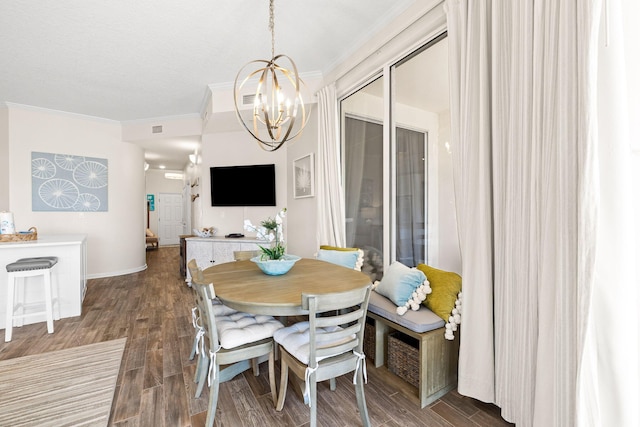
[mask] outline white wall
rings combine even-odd
[[[188,174],[192,180],[198,179],[199,185],[192,188],[192,193],[201,195],[192,204],[193,228],[214,227],[218,230],[217,235],[221,236],[238,231],[248,236],[254,235],[243,229],[244,220],[249,219],[255,226],[268,217],[274,217],[284,206],[289,211],[284,223],[287,252],[305,257],[312,257],[317,250],[316,233],[316,197],[294,199],[292,189],[292,169],[293,161],[309,153],[316,153],[317,141],[317,127],[316,104],[313,105],[310,119],[301,136],[294,141],[286,142],[284,146],[275,152],[265,152],[245,130],[204,134],[202,138],[202,164],[189,169]],[[223,166],[265,164],[275,164],[276,174],[276,207],[211,207],[209,168],[213,166]],[[255,187],[244,189],[238,187],[238,191],[259,191],[259,182]]]
[[[286,151],[284,147],[275,152],[263,151],[246,131],[203,134],[202,143],[202,163],[199,168],[200,179],[199,192],[200,196],[193,205],[194,227],[215,227],[218,231],[218,236],[236,232],[251,235],[243,230],[244,219],[250,219],[254,225],[269,217],[274,217],[287,203],[286,185],[287,181],[286,162]],[[209,168],[213,166],[228,166],[262,164],[275,164],[276,182],[276,207],[211,207],[211,185],[209,173]],[[242,188],[236,183],[227,183],[231,186],[238,186],[237,191],[260,191],[260,183],[255,183],[255,187],[247,188]]]
[[[121,139],[121,125],[117,122],[35,108],[10,105],[8,122],[9,164],[10,185],[9,208],[14,214],[16,225],[20,230],[35,226],[40,234],[88,234],[88,277],[100,277],[124,274],[146,269],[144,231],[146,222],[144,182],[144,161],[142,149]],[[31,151],[67,154],[104,158],[108,160],[108,212],[31,212]]]
[[[313,104],[311,112],[311,117],[303,133],[299,138],[287,145],[287,189],[288,199],[287,204],[288,210],[287,223],[288,227],[287,246],[289,252],[304,257],[312,258],[320,246],[317,240],[317,180],[318,172],[317,157],[318,135],[317,104]],[[314,153],[314,177],[315,191],[313,197],[295,199],[293,191],[293,161],[310,153]]]
[[[0,211],[9,211],[9,184],[10,180],[9,169],[9,152],[8,129],[8,109],[0,106]]]

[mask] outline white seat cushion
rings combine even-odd
[[[237,311],[223,304],[222,303],[218,298],[214,298],[213,300],[212,298],[212,306],[214,314],[216,318],[219,316],[223,316],[231,314],[238,312]]]
[[[236,312],[226,315],[216,316],[216,324],[219,340],[222,347],[226,349],[231,349],[246,344],[272,337],[276,330],[283,328],[283,324],[270,316],[258,315],[235,311]]]
[[[309,328],[310,324],[307,320],[281,329],[274,333],[274,340],[283,347],[293,356],[299,360],[303,364],[309,364],[309,347],[310,337]],[[318,328],[315,334],[322,334],[335,331],[341,329],[339,326],[324,328]],[[324,343],[322,347],[327,346],[332,346],[343,342],[347,342],[350,338],[344,338],[340,340]],[[323,357],[318,357],[317,360],[321,360],[332,356],[331,354]]]

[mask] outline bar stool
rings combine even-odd
[[[54,304],[56,308],[55,316],[56,320],[60,319],[60,306],[58,298],[53,299],[53,290],[51,276],[51,271],[58,261],[58,257],[37,257],[33,258],[24,258],[9,264],[5,267],[8,273],[7,290],[8,288],[5,333],[5,342],[11,341],[12,335],[12,329],[14,325],[14,320],[21,320],[16,326],[21,326],[23,318],[30,316],[46,314],[48,334],[54,332],[53,322],[54,318]],[[31,312],[25,313],[25,307],[31,304],[25,304],[24,297],[25,277],[43,276],[43,281],[45,298],[44,302],[37,302],[32,304],[46,305],[44,311]],[[20,291],[19,301],[16,302],[16,290]],[[19,310],[19,314],[15,312]]]

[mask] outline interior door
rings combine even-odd
[[[158,202],[159,216],[158,220],[159,224],[158,228],[159,232],[159,245],[179,245],[179,237],[183,232],[183,198],[181,193],[160,193]]]

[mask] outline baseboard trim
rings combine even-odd
[[[86,279],[93,279],[110,277],[123,275],[135,273],[146,270],[148,265],[145,263],[144,265],[130,269],[121,271],[110,272],[102,273],[88,274]]]

